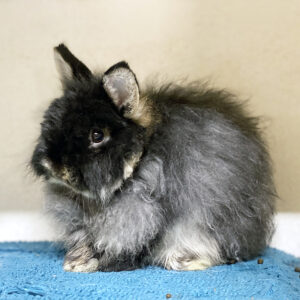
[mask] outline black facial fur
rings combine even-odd
[[[73,181],[68,184],[75,184],[74,188],[81,190],[88,190],[95,198],[101,186],[112,185],[118,180],[122,180],[124,168],[124,160],[129,158],[135,153],[142,151],[144,140],[144,129],[124,117],[114,104],[102,86],[102,77],[93,77],[87,67],[74,57],[64,45],[56,47],[67,62],[71,64],[74,78],[68,84],[69,89],[65,91],[62,97],[53,101],[44,115],[44,119],[41,125],[41,134],[38,145],[32,158],[32,165],[38,176],[43,174],[47,178],[51,177],[51,172],[43,166],[43,160],[48,161],[55,174],[59,177],[60,169],[66,167],[72,175]],[[91,147],[90,134],[93,129],[106,129],[109,135],[107,142],[95,149]],[[128,67],[127,63],[123,62],[119,64]]]

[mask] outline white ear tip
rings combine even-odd
[[[56,68],[59,74],[61,79],[66,79],[70,80],[71,79],[73,75],[71,67],[65,61],[62,57],[61,55],[55,47],[54,49],[54,57]]]

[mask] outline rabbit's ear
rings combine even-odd
[[[133,111],[138,107],[139,103],[139,89],[135,74],[132,71],[129,66],[126,62],[123,61],[116,64],[110,68],[106,71],[103,77],[103,86],[107,93],[111,98],[119,110],[124,109],[125,114],[129,115]]]
[[[64,86],[69,82],[75,79],[79,79],[79,80],[83,78],[86,79],[90,78],[92,75],[91,71],[79,60],[74,56],[64,44],[60,44],[60,45],[54,48],[54,55],[57,69],[60,75],[62,83]]]

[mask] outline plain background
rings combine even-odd
[[[39,125],[44,110],[52,99],[60,95],[60,85],[53,61],[53,47],[64,41],[73,52],[93,70],[105,69],[123,59],[128,61],[141,83],[149,76],[173,80],[184,79],[191,80],[200,79],[209,80],[213,86],[228,89],[239,95],[241,99],[249,99],[249,110],[255,115],[263,116],[262,125],[265,131],[274,165],[276,186],[281,199],[277,204],[281,211],[300,211],[300,133],[300,1],[268,0],[245,1],[221,0],[200,1],[196,0],[107,1],[12,0],[0,2],[0,142],[0,210],[36,210],[42,206],[42,184],[34,179],[27,167],[34,145],[39,133]]]

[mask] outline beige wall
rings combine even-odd
[[[93,68],[107,67],[123,58],[129,61],[141,82],[147,75],[159,74],[162,78],[174,78],[187,77],[191,79],[209,78],[214,86],[228,88],[237,93],[243,98],[250,98],[249,108],[254,114],[265,116],[264,123],[272,157],[275,165],[275,179],[281,199],[279,209],[286,211],[300,211],[300,133],[300,1],[269,0],[243,1],[226,0],[194,1],[189,0],[117,1],[108,0],[104,1],[45,1],[11,0],[0,2],[0,101],[1,106],[0,133],[0,209],[34,209],[40,207],[42,202],[41,184],[34,181],[26,167],[39,129],[42,113],[52,98],[61,94],[52,56],[52,47],[63,41],[84,61]]]

